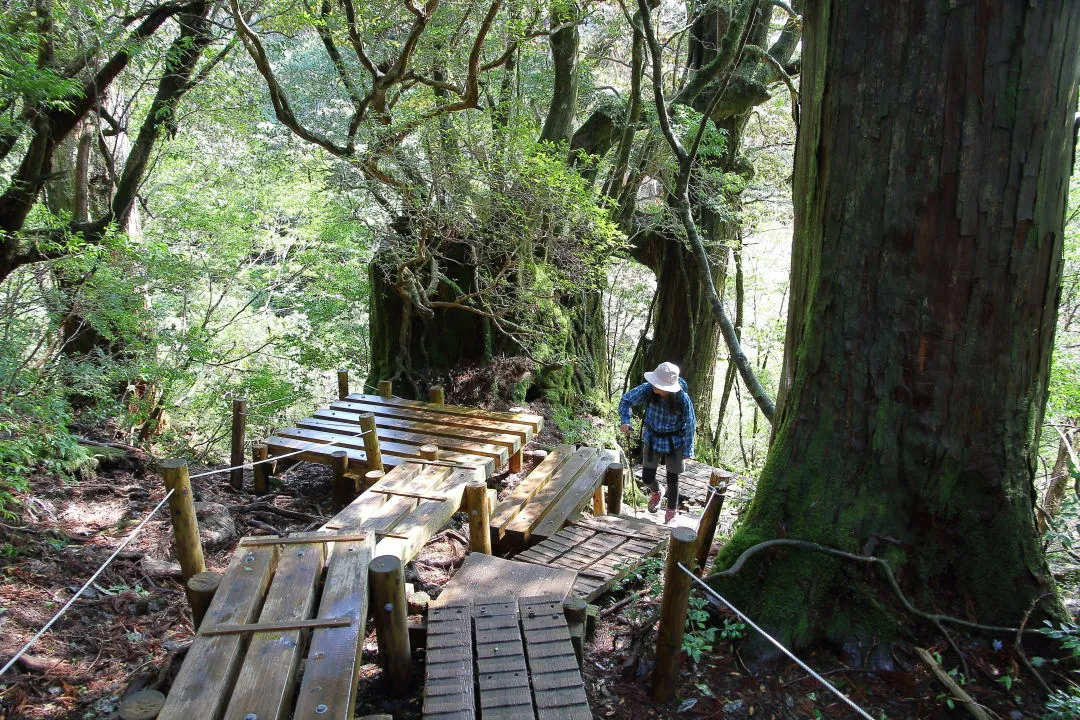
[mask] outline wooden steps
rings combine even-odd
[[[660,551],[667,541],[671,529],[650,522],[606,515],[602,516],[586,516],[572,522],[549,538],[514,556],[514,560],[548,567],[567,568],[578,572],[572,592],[590,602],[609,591],[615,582],[629,574],[643,559]]]
[[[476,477],[474,471],[450,468],[444,466],[407,463],[395,468],[359,496],[324,525],[322,529],[333,530],[356,528],[372,530],[378,534],[375,556],[394,555],[406,563],[412,559],[429,539],[443,527],[461,506],[465,485]]]
[[[556,448],[516,486],[498,506],[491,519],[491,529],[494,540],[506,546],[521,546],[553,535],[570,519],[584,508],[604,479],[608,465],[618,460],[617,452],[586,447],[576,448],[565,444]]]
[[[355,701],[355,677],[367,613],[367,565],[372,556],[374,541],[373,532],[358,540],[328,543],[333,534],[318,533],[299,536],[305,543],[241,545],[235,554],[158,717],[167,720],[254,716],[262,718],[288,717],[295,707],[296,717],[312,716],[315,706],[324,706],[318,717],[351,720]],[[226,625],[251,626],[256,623],[300,621],[307,625],[335,619],[334,627],[317,627],[313,630],[295,629],[229,631],[225,634],[203,634]],[[305,632],[312,634],[303,682],[297,693],[296,682]],[[319,598],[319,580],[325,568],[328,577]]]
[[[479,716],[486,720],[518,720],[522,718],[539,718],[543,720],[591,720],[592,716],[562,608],[562,597],[558,595],[524,596],[495,596],[487,594],[481,599],[460,598],[435,601],[429,611],[427,665],[423,711],[424,720],[471,720]]]

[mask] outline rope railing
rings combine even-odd
[[[871,720],[875,719],[788,649],[727,600],[714,589],[698,577],[680,561],[676,566],[710,597],[719,602],[788,657],[832,693],[862,717]]]
[[[190,480],[223,473],[228,473],[234,470],[251,469],[258,465],[277,461],[309,452],[314,449],[335,446],[344,441],[350,439],[358,438],[373,432],[369,430],[345,436],[338,440],[319,443],[312,442],[309,446],[303,449],[279,455],[274,455],[262,460],[243,463],[224,468],[209,471],[190,476]]]
[[[6,673],[68,610],[73,604],[94,582],[101,574],[140,532],[147,523],[168,501],[176,490],[170,489],[162,499],[132,531],[109,557],[68,601],[0,670],[0,675]]]

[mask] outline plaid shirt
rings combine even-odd
[[[686,458],[694,457],[694,443],[696,428],[696,418],[693,405],[687,393],[688,387],[684,379],[678,378],[683,391],[680,395],[682,410],[678,413],[670,412],[665,399],[653,392],[653,385],[645,383],[630,390],[622,398],[619,405],[619,416],[622,424],[630,424],[631,408],[645,404],[643,440],[657,453],[664,454],[681,447]],[[666,435],[677,430],[678,434]],[[660,402],[653,402],[653,397]]]

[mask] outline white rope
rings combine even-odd
[[[334,446],[346,439],[358,438],[373,431],[362,431],[355,434],[346,436],[341,439],[323,443],[313,443],[307,448],[284,454],[271,456],[263,460],[205,472],[190,476],[189,479],[195,479],[230,472],[236,469],[253,469],[255,466],[270,462],[275,462],[279,460],[309,452],[315,449]]]
[[[0,676],[8,671],[26,652],[34,643],[48,631],[51,627],[90,586],[127,545],[131,542],[147,523],[161,508],[168,500],[175,490],[169,490],[164,497],[158,504],[125,539],[110,556],[63,607],[55,614],[37,634],[18,651],[15,655],[0,671]]]
[[[787,656],[839,698],[863,717],[869,720],[876,720],[863,710],[820,675],[816,672],[770,635],[757,625],[753,621],[724,598],[710,586],[704,582],[680,562],[678,566],[709,594],[717,599],[740,618],[768,640]]]

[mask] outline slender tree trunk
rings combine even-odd
[[[866,3],[808,2],[804,23],[802,121],[796,155],[792,291],[787,330],[784,390],[774,440],[745,524],[716,563],[726,568],[741,551],[771,537],[802,538],[857,553],[874,553],[891,563],[904,590],[919,606],[989,624],[1016,626],[1035,599],[1054,588],[1036,533],[1034,476],[1054,335],[1080,54],[1080,4],[1067,0],[981,4],[912,0]],[[887,642],[901,634],[892,595],[876,573],[832,557],[791,549],[759,554],[724,591],[791,647],[830,641],[843,649],[849,663],[890,663]],[[1050,602],[1039,613],[1056,612]]]

